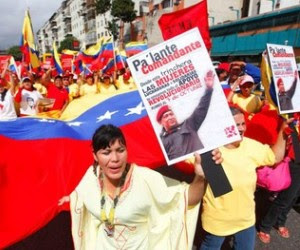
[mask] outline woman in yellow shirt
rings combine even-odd
[[[95,94],[99,93],[99,89],[97,85],[98,85],[97,81],[97,77],[96,76],[95,78],[93,73],[86,75],[86,83],[80,86],[80,91],[79,89],[80,95],[81,96],[83,96],[89,94]]]
[[[256,113],[260,111],[262,106],[262,103],[258,95],[252,94],[252,90],[254,85],[254,81],[252,77],[248,75],[244,75],[237,79],[233,85],[231,90],[227,97],[227,101],[237,105],[245,111],[249,113],[250,114]],[[241,93],[234,93],[238,86],[239,86]]]
[[[99,85],[100,85],[100,93],[103,94],[111,94],[116,93],[117,88],[116,87],[113,82],[110,76],[106,74],[103,74],[102,79],[102,80]]]
[[[255,209],[254,194],[256,187],[256,168],[263,165],[274,165],[274,163],[281,161],[284,155],[286,143],[283,134],[283,129],[287,126],[285,121],[281,126],[276,143],[271,147],[251,139],[244,137],[246,126],[244,114],[240,109],[231,106],[231,111],[237,126],[241,140],[224,146],[220,148],[221,153],[224,160],[222,165],[232,187],[233,191],[222,196],[215,198],[208,184],[203,200],[203,211],[201,217],[203,229],[207,232],[200,249],[203,250],[220,249],[226,236],[234,235],[234,249],[253,250],[255,242]]]

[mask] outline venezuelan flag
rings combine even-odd
[[[38,58],[38,52],[35,45],[34,37],[31,20],[30,15],[28,10],[26,10],[23,25],[20,48],[23,54],[24,60],[25,61],[34,69],[39,67],[40,66],[40,62]]]
[[[126,54],[129,56],[134,55],[143,51],[147,49],[148,49],[148,45],[144,42],[136,41],[135,42],[131,42],[126,44],[125,47]]]
[[[62,52],[63,54],[76,56],[79,52],[77,51],[66,49],[64,50],[62,50]]]
[[[103,69],[102,72],[108,74],[116,70],[117,69],[121,69],[125,68],[125,62],[124,62],[122,57],[120,55],[116,55],[115,60],[114,59],[110,59],[110,60],[107,64]]]
[[[55,40],[53,43],[53,55],[54,63],[56,70],[59,73],[57,74],[62,74],[63,72],[63,70],[61,62],[60,57],[57,50]]]
[[[48,119],[36,117],[17,118],[13,121],[0,122],[0,163],[1,177],[0,193],[1,201],[0,228],[5,228],[0,237],[0,248],[2,249],[24,238],[42,227],[60,212],[57,203],[62,196],[70,194],[76,186],[88,167],[93,161],[91,146],[91,138],[96,128],[104,124],[111,123],[121,128],[125,135],[127,142],[129,162],[134,162],[142,166],[147,166],[155,168],[166,163],[144,107],[138,91],[132,91],[114,95],[104,95],[98,94],[86,96],[72,101],[62,115],[60,120]]]
[[[114,48],[113,39],[109,37],[110,38],[103,38],[103,41],[101,51],[100,53],[101,57],[108,57],[110,58],[114,56],[113,49],[114,51]]]

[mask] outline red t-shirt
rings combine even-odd
[[[50,83],[49,84],[47,87],[48,94],[47,95],[48,98],[52,98],[56,100],[55,101],[53,107],[49,110],[61,110],[66,102],[70,99],[69,98],[67,90],[63,88],[59,89],[59,88],[54,85],[56,84]]]

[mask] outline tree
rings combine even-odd
[[[96,0],[95,2],[96,10],[97,14],[104,14],[111,9],[111,0]]]
[[[111,11],[111,15],[123,21],[124,22],[129,22],[129,23],[135,20],[136,16],[136,12],[134,9],[134,7],[135,3],[131,0],[113,0],[112,3]]]
[[[58,48],[58,52],[61,53],[61,51],[67,49],[74,50],[78,50],[78,48],[74,48],[74,40],[75,42],[77,41],[78,43],[78,39],[77,39],[71,35],[69,35],[60,43],[60,47]]]
[[[108,26],[106,28],[113,37],[114,40],[117,40],[119,33],[119,27],[117,23],[117,19],[113,19],[112,21],[108,21]]]
[[[15,60],[16,60],[20,61],[22,58],[22,52],[20,51],[20,47],[17,45],[10,47],[7,52],[9,54],[13,56]]]

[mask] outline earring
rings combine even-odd
[[[94,159],[93,166],[93,171],[96,177],[97,177],[97,170],[98,162],[95,160]]]

